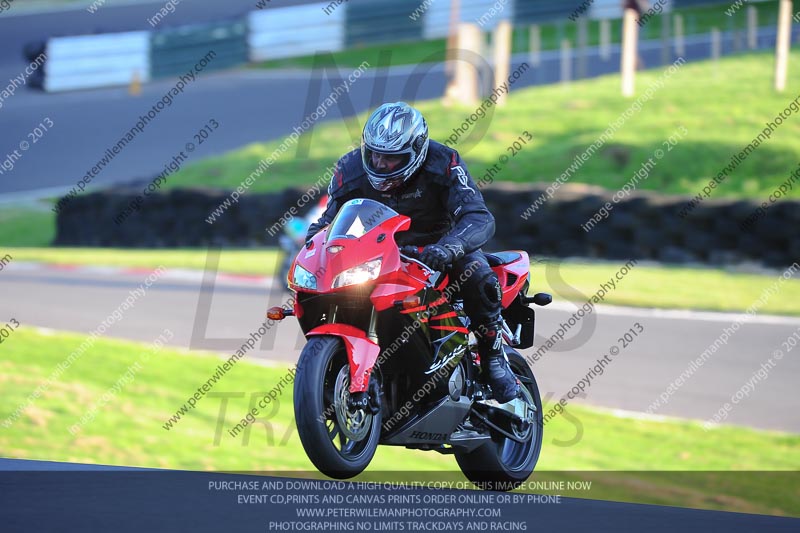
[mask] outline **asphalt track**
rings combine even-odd
[[[543,397],[559,399],[578,383],[614,345],[620,351],[578,399],[571,401],[642,413],[737,319],[734,314],[667,311],[599,306],[597,311],[576,325],[563,340],[532,365]],[[161,278],[106,332],[107,336],[152,343],[167,327],[174,335],[172,346],[232,354],[262,322],[267,308],[285,302],[289,295],[279,290],[270,292],[270,281],[208,277],[217,281],[201,293],[202,272],[174,272]],[[122,273],[110,269],[69,270],[12,262],[0,274],[0,317],[3,323],[13,317],[24,325],[87,333],[96,329],[147,276],[147,272]],[[800,326],[800,318],[757,316],[747,322],[676,390],[666,405],[658,408],[656,414],[708,420],[737,393]],[[785,353],[764,379],[752,382],[754,390],[735,405],[725,422],[759,428],[800,432],[800,397],[796,394],[800,365],[795,353]],[[297,361],[303,340],[295,321],[289,318],[268,332],[258,347],[247,357],[281,362],[288,365]],[[557,303],[537,310],[536,334],[549,338],[572,314],[576,307],[566,303]],[[626,348],[619,339],[638,322],[643,330]],[[521,352],[531,358],[533,348]]]

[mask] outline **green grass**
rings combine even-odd
[[[244,446],[243,434],[232,438],[227,432],[248,409],[251,394],[270,390],[286,372],[287,366],[264,367],[242,360],[212,390],[217,393],[240,393],[230,399],[224,417],[220,416],[221,398],[206,397],[169,432],[162,428],[163,424],[212,373],[221,360],[214,355],[163,349],[145,361],[146,345],[100,338],[32,403],[10,427],[0,429],[0,454],[5,457],[196,470],[296,472],[297,477],[310,477],[315,470],[305,455],[294,428],[291,388],[286,390],[269,416],[271,439],[263,425],[257,425]],[[616,412],[584,406],[568,406],[569,417],[557,416],[545,425],[545,440],[535,480],[544,480],[558,474],[546,471],[581,470],[598,471],[596,475],[575,473],[575,477],[595,479],[596,489],[576,496],[777,514],[800,515],[799,499],[791,491],[761,490],[742,475],[738,484],[711,491],[708,487],[727,470],[791,470],[800,462],[800,436],[726,426],[705,433],[698,422],[668,419],[646,420],[621,416]],[[40,331],[22,327],[3,342],[0,375],[4,400],[0,408],[0,421],[5,421],[84,339],[79,335]],[[433,471],[461,480],[453,457],[394,447],[381,447],[367,472],[401,471]],[[97,410],[95,417],[73,436],[68,430],[138,361],[142,364],[131,380]],[[600,470],[632,471],[612,484]],[[651,471],[670,471],[669,476],[653,475]],[[219,437],[215,445],[215,432],[220,427]]]
[[[54,264],[94,265],[153,269],[161,265],[167,268],[179,268],[201,270],[205,269],[208,254],[206,250],[188,249],[143,249],[85,248],[6,248],[2,249],[16,260],[44,262]],[[219,271],[237,274],[268,275],[274,274],[279,252],[275,250],[225,250],[220,254]]]
[[[781,272],[773,274],[755,274],[732,272],[717,268],[695,268],[647,265],[636,265],[623,279],[616,282],[616,288],[605,297],[604,303],[628,306],[738,312],[743,312],[760,299],[763,292],[777,282]],[[553,292],[555,299],[585,302],[599,289],[601,284],[609,285],[609,281],[625,262],[582,263],[546,260],[532,267],[532,291],[544,291],[546,287]],[[800,316],[800,278],[796,277],[780,285],[780,290],[771,296],[757,311],[761,314],[772,314]]]
[[[0,210],[0,246],[25,246],[40,247],[50,245],[55,237],[55,214],[49,208],[29,207],[8,208],[4,207]]]
[[[253,66],[257,68],[319,68],[325,66],[355,67],[367,60],[371,66],[408,65],[440,61],[444,58],[446,47],[446,38],[424,41],[388,43],[376,45],[355,45],[347,50],[319,56],[305,56],[264,61]],[[682,9],[673,12],[683,14],[685,35],[709,33],[713,27],[723,31],[746,28],[746,8],[741,9],[731,18],[724,13],[730,6],[726,4]],[[567,39],[576,48],[578,33],[578,24],[565,19],[559,21],[540,24],[541,50],[554,50],[560,48],[562,40]],[[516,26],[512,34],[512,53],[520,53],[530,51],[530,27]],[[775,1],[756,4],[758,11],[759,26],[772,26],[777,22],[778,6]],[[640,40],[660,39],[665,17],[653,16],[640,30]],[[600,27],[598,21],[588,21],[587,44],[596,47],[600,42]],[[619,43],[621,39],[621,18],[610,21],[611,43]],[[670,13],[670,25],[673,19]]]
[[[606,297],[604,303],[630,306],[727,311],[744,311],[760,298],[762,292],[777,280],[778,274],[751,274],[731,272],[714,268],[695,268],[637,265]],[[8,248],[1,250],[20,261],[37,261],[60,264],[97,265],[154,268],[160,265],[171,268],[205,269],[207,252],[203,250],[145,250],[78,248]],[[604,262],[600,263],[567,262],[545,259],[534,263],[532,270],[532,292],[551,291],[556,300],[585,301],[615,274],[624,263]],[[264,276],[274,275],[279,251],[269,250],[222,250],[218,269],[223,272]],[[796,303],[800,298],[800,280],[790,280],[759,309],[762,314],[800,315],[800,308]]]
[[[766,121],[773,119],[800,91],[800,50],[791,53],[789,89],[783,96],[772,91],[773,63],[771,52],[725,58],[716,67],[707,62],[685,64],[614,136],[570,178],[570,182],[598,185],[611,190],[619,189],[657,149],[665,149],[665,155],[638,188],[666,193],[695,194],[762,130]],[[510,156],[506,148],[527,130],[535,137],[493,177],[499,181],[551,183],[633,103],[621,97],[618,74],[564,85],[556,85],[528,88],[514,93],[506,107],[497,109],[470,129],[470,135],[461,138],[456,146],[462,153],[477,181],[503,155]],[[250,192],[271,191],[312,183],[351,145],[356,144],[365,115],[345,122],[335,121],[316,127],[308,141],[301,140],[302,149],[291,146],[251,187]],[[744,197],[762,200],[797,166],[797,155],[800,151],[800,116],[793,115],[715,190],[715,197]],[[253,145],[191,165],[173,176],[167,187],[202,185],[234,189],[281,143],[277,141]],[[475,109],[461,106],[447,108],[439,100],[416,103],[428,120],[432,138],[444,141]],[[637,74],[638,95],[644,93],[662,74],[661,68]],[[689,134],[669,151],[662,143],[683,125]],[[795,187],[788,196],[800,197],[800,188]]]

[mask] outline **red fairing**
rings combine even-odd
[[[519,259],[511,263],[495,267],[493,267],[494,272],[498,275],[499,282],[502,289],[502,308],[507,308],[513,301],[522,288],[529,275],[529,258],[527,252],[519,250],[515,251],[522,255]],[[514,274],[517,278],[510,285],[509,283],[509,274]]]
[[[401,263],[401,270],[394,272],[390,272],[387,276],[379,278],[379,282],[371,293],[371,300],[377,311],[383,311],[393,306],[395,302],[400,301],[409,296],[416,294],[424,288],[428,274],[425,270],[415,263]]]
[[[408,277],[405,272],[407,266],[409,273],[420,271],[421,280],[400,281],[401,284],[411,283],[415,286],[422,287],[427,276],[421,277],[422,269],[415,265],[408,265],[402,262],[394,238],[396,232],[407,230],[410,226],[410,218],[403,215],[397,215],[386,220],[358,239],[338,238],[327,241],[327,228],[317,233],[312,239],[312,247],[302,249],[299,254],[296,263],[317,276],[317,290],[299,287],[290,283],[292,289],[312,293],[330,293],[348,289],[346,287],[332,288],[334,279],[341,273],[353,267],[378,258],[382,259],[380,274],[377,283],[392,279],[400,280]],[[337,253],[322,253],[335,245],[343,248]],[[293,277],[294,266],[290,275],[290,281]],[[380,241],[375,237],[384,235]]]
[[[377,311],[384,311],[392,307],[396,301],[401,300],[418,292],[420,288],[404,283],[400,282],[398,283],[384,283],[377,285],[371,294],[371,300]]]
[[[350,393],[367,391],[371,371],[380,352],[380,346],[368,339],[365,332],[355,327],[345,324],[336,323],[322,325],[310,331],[307,335],[332,335],[340,337],[344,340],[350,366]]]

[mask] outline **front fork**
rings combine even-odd
[[[336,322],[337,306],[332,305],[329,311],[326,323],[312,329],[306,335],[330,335],[340,337],[343,341],[347,352],[350,369],[350,383],[349,390],[351,394],[368,391],[369,379],[380,352],[377,335],[377,313],[373,305],[371,312],[368,330],[366,331],[351,325]]]
[[[378,343],[377,332],[377,312],[373,304],[371,312],[366,338],[377,344]],[[326,323],[328,324],[332,324],[336,323],[336,319],[338,308],[338,304],[330,304],[328,316]]]

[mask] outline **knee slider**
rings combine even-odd
[[[482,303],[487,306],[494,307],[499,306],[502,299],[502,292],[497,275],[492,270],[482,277],[479,284]]]

